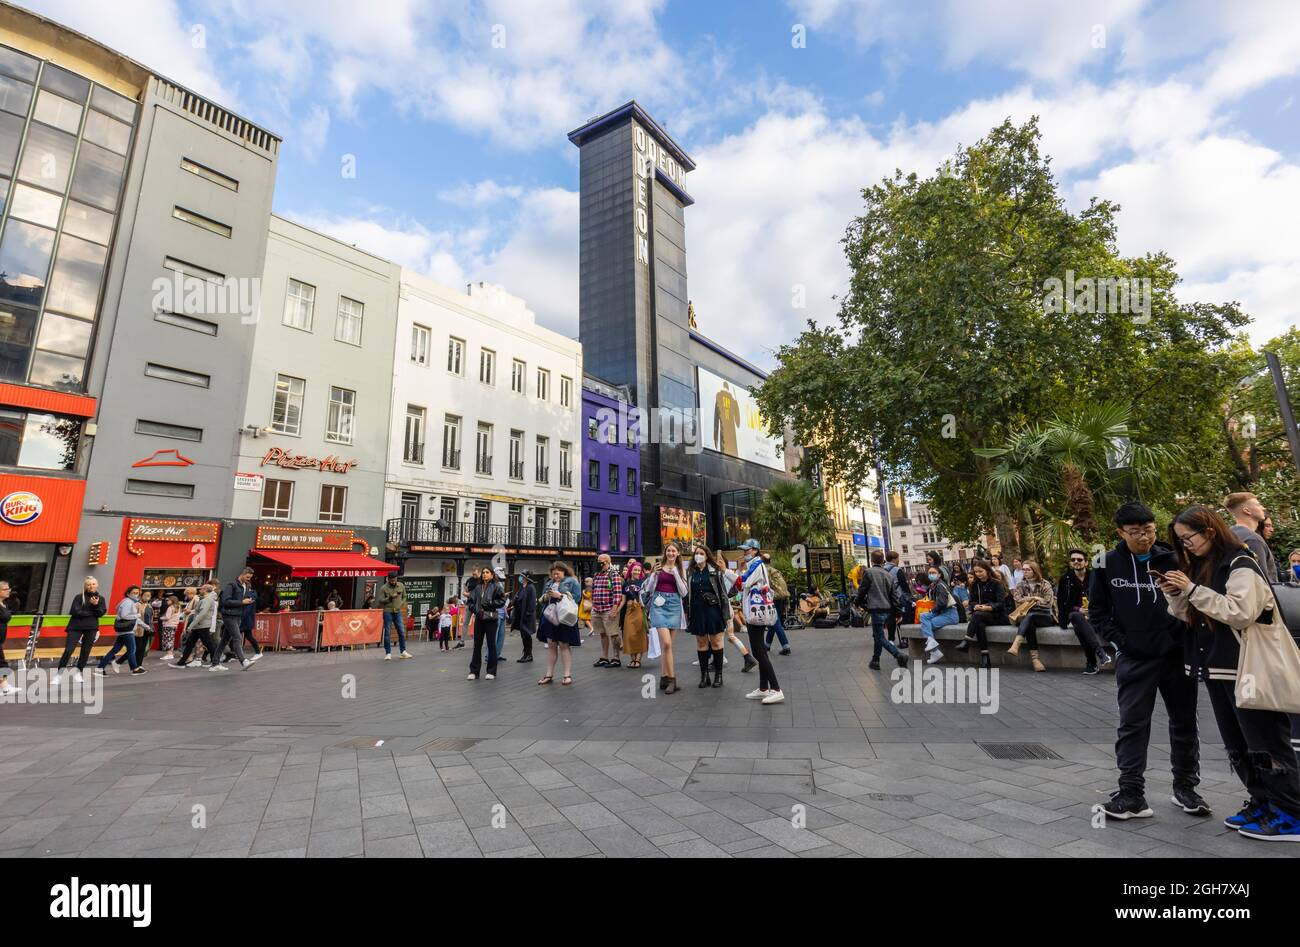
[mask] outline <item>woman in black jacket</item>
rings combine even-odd
[[[532,645],[537,623],[537,600],[536,589],[532,582],[528,573],[522,571],[518,576],[519,588],[510,605],[510,627],[520,633],[523,654],[515,663],[524,663],[533,662]]]
[[[730,608],[725,577],[716,564],[714,555],[705,545],[696,544],[687,574],[688,589],[687,620],[688,631],[696,636],[697,652],[701,673],[700,687],[721,687],[723,682],[723,640]],[[710,660],[715,670],[714,680],[710,680]]]
[[[467,680],[476,680],[480,669],[483,644],[486,639],[488,651],[487,666],[484,676],[485,680],[495,680],[498,658],[496,643],[496,633],[500,609],[507,603],[504,590],[491,568],[485,567],[480,572],[480,579],[469,596],[469,611],[474,619],[474,646]]]
[[[1205,506],[1192,506],[1180,513],[1170,526],[1170,537],[1179,555],[1181,570],[1152,572],[1167,597],[1169,613],[1188,625],[1181,635],[1187,675],[1204,682],[1231,766],[1251,795],[1240,812],[1225,819],[1224,824],[1248,838],[1272,841],[1300,841],[1300,783],[1296,755],[1290,745],[1290,723],[1286,713],[1238,707],[1235,693],[1238,682],[1239,636],[1255,634],[1282,622],[1269,581],[1254,557],[1218,514]]]
[[[979,666],[987,670],[992,667],[986,630],[988,626],[1005,623],[1007,590],[1003,584],[1001,573],[995,571],[987,560],[977,559],[972,561],[967,609],[970,615],[965,637],[955,648],[964,653],[972,642],[978,642],[980,650]]]
[[[17,687],[12,684],[9,673],[9,665],[4,653],[4,645],[12,612],[8,606],[8,600],[11,594],[11,588],[9,583],[5,581],[0,581],[0,694],[7,695],[19,692]]]
[[[107,611],[107,600],[99,592],[97,578],[87,577],[83,584],[83,592],[74,598],[70,611],[71,617],[67,626],[67,641],[56,672],[51,681],[51,685],[57,685],[74,652],[80,643],[80,652],[73,677],[75,683],[83,683],[82,673],[88,661],[91,649],[99,634],[99,620]]]

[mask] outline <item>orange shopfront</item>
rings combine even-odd
[[[10,583],[11,595],[7,603],[15,612],[28,614],[47,610],[51,583],[57,558],[69,555],[77,538],[85,488],[85,480],[68,477],[52,477],[0,473],[0,579]]]
[[[222,526],[221,521],[126,517],[123,522],[111,596],[116,602],[128,585],[137,585],[158,595],[183,597],[185,589],[198,587],[215,576]]]
[[[259,591],[259,611],[305,610],[325,607],[330,596],[336,593],[342,610],[364,607],[365,589],[399,567],[370,556],[371,540],[350,530],[260,525],[246,561],[254,570],[256,587]]]

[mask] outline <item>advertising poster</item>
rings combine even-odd
[[[785,469],[781,439],[768,435],[760,412],[748,389],[714,374],[700,366],[698,374],[701,426],[700,435],[704,447],[729,456],[781,470]]]
[[[701,512],[691,511],[670,507],[660,507],[660,531],[662,543],[675,542],[679,547],[688,546],[694,542],[707,543],[705,514]]]

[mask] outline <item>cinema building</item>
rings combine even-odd
[[[640,438],[640,548],[647,554],[657,554],[668,539],[684,544],[699,538],[718,548],[732,548],[750,536],[751,517],[765,490],[780,480],[792,479],[800,452],[783,438],[768,437],[750,391],[766,374],[696,327],[687,292],[686,210],[693,202],[686,185],[695,161],[634,101],[571,131],[568,137],[580,150],[580,336],[587,371],[613,385],[625,387],[643,411],[666,411],[668,416],[699,419],[692,436],[667,436],[667,425],[661,424],[655,438]],[[714,325],[735,324],[729,313],[712,316]]]

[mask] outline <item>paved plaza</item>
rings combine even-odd
[[[697,689],[691,638],[678,637],[679,693],[666,697],[642,680],[659,668],[594,670],[595,638],[575,652],[575,685],[537,687],[545,660],[518,665],[519,640],[511,635],[498,680],[466,682],[468,651],[413,645],[415,660],[382,662],[377,651],[267,656],[250,671],[171,670],[151,656],[145,677],[108,674],[102,714],[87,716],[75,705],[0,705],[0,856],[31,856],[646,856],[831,857],[868,856],[1298,856],[1300,847],[1248,842],[1219,823],[1245,796],[1227,767],[1206,700],[1202,699],[1202,792],[1216,810],[1213,819],[1194,819],[1170,805],[1165,716],[1157,711],[1147,794],[1156,818],[1094,828],[1091,809],[1113,790],[1114,684],[1111,674],[1000,672],[998,713],[982,715],[975,704],[894,704],[889,673],[868,670],[868,639],[860,629],[794,632],[792,656],[772,656],[788,700],[772,707],[741,699],[757,682],[731,647],[723,689]],[[980,744],[1041,743],[1061,759],[995,760]]]

